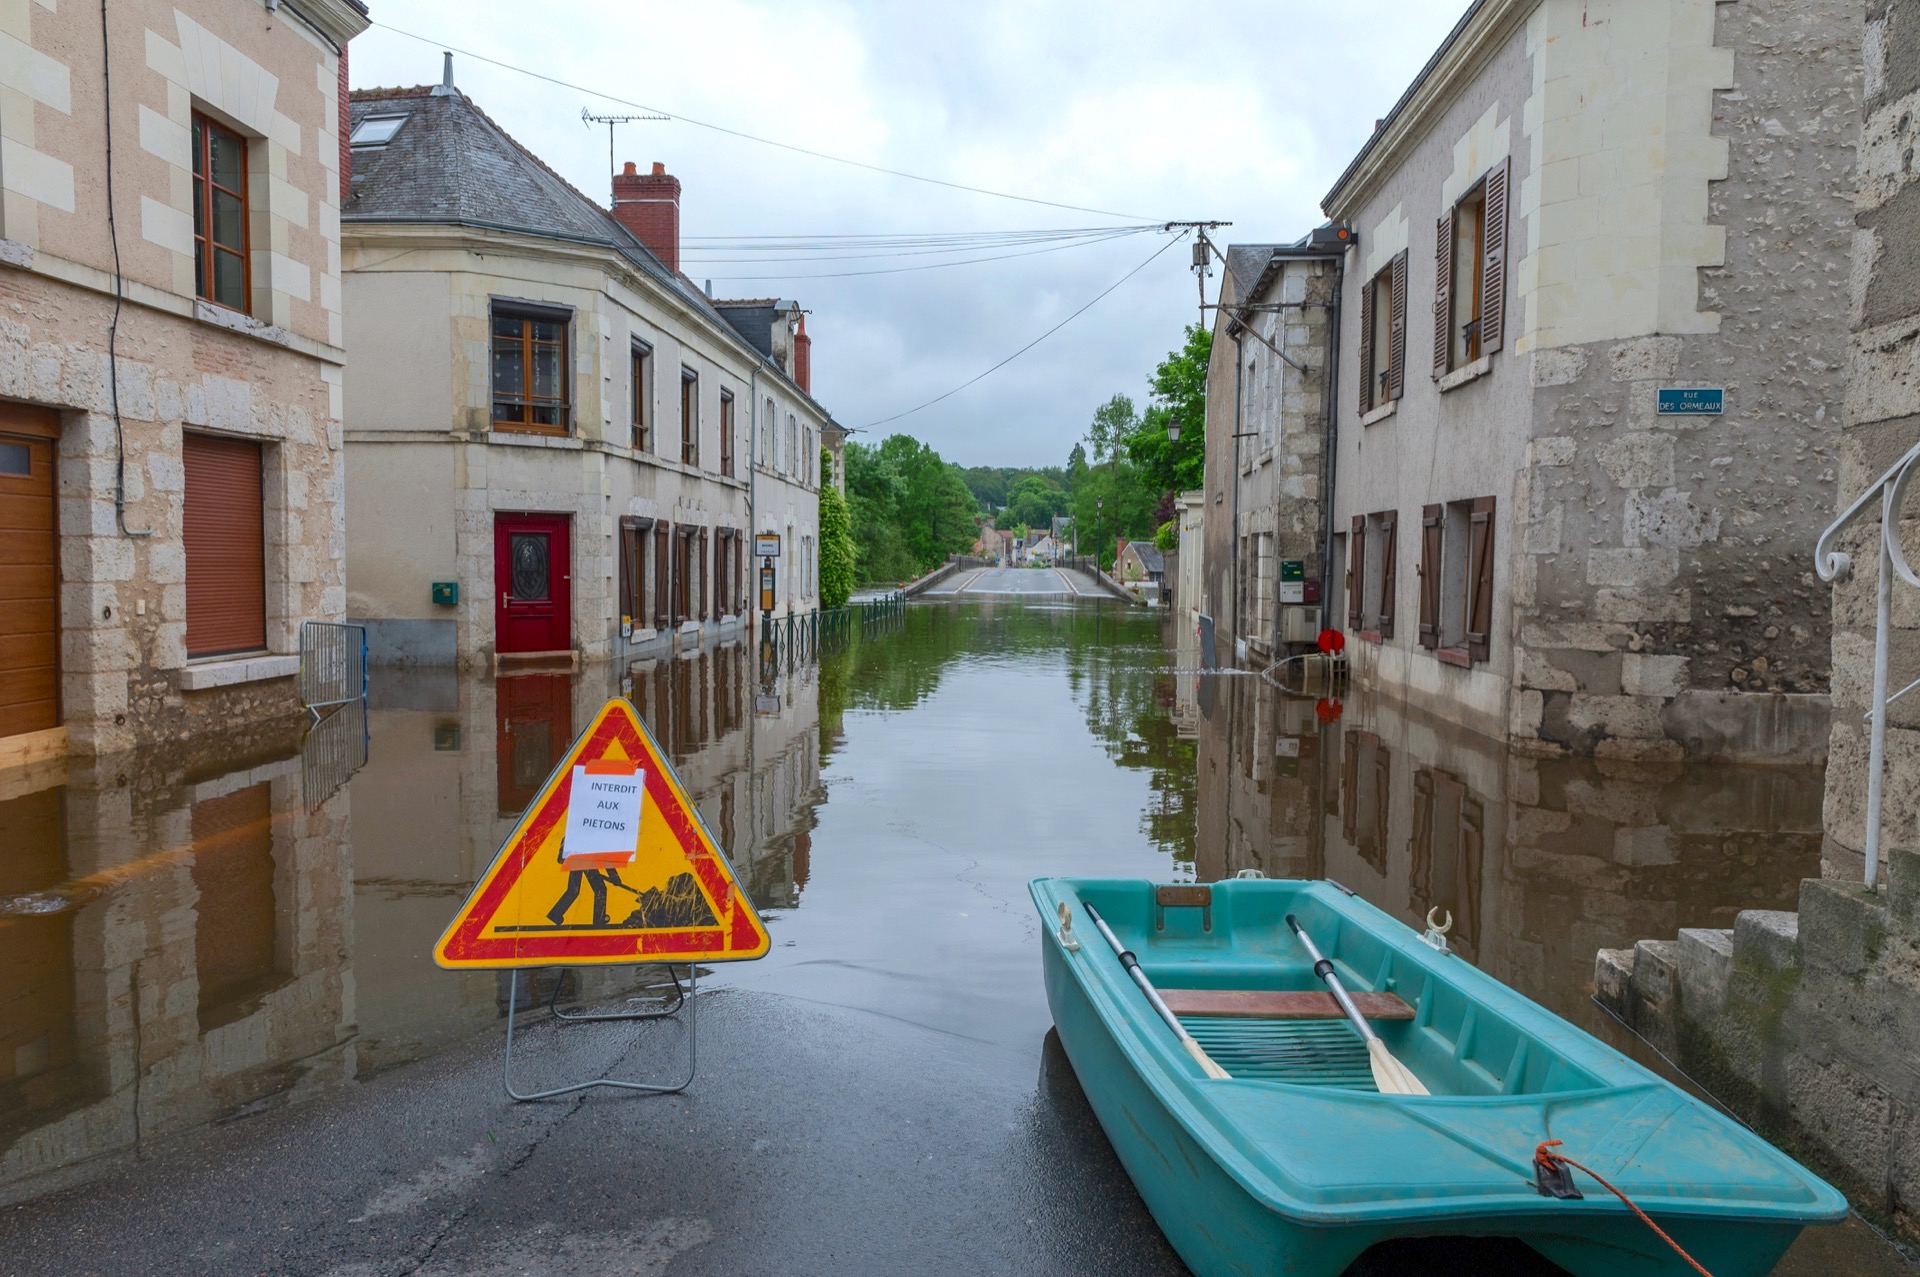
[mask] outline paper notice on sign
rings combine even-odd
[[[562,862],[571,868],[583,862],[617,866],[631,864],[636,856],[646,776],[634,764],[619,762],[587,762],[573,767],[561,855]]]

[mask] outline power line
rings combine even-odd
[[[845,272],[817,272],[764,275],[714,276],[715,280],[744,281],[839,278],[896,274],[938,269],[949,267],[983,263],[1054,252],[1127,237],[1141,232],[1129,230],[1097,240],[1083,240],[1026,251],[900,267],[878,268]]]
[[[993,248],[1013,248],[1036,244],[1070,247],[1085,243],[1096,243],[1121,236],[1164,229],[1155,223],[1136,226],[1118,226],[1065,234],[1025,233],[983,236],[964,242],[941,243],[935,240],[900,240],[900,244],[917,244],[916,248],[900,246],[874,252],[858,251],[867,248],[879,248],[886,241],[849,239],[838,243],[816,243],[793,239],[764,243],[713,243],[691,248],[683,236],[682,261],[726,264],[791,261],[849,261],[947,255]],[[794,257],[727,257],[708,254],[740,252],[748,253],[794,251],[807,255]]]
[[[1172,238],[1139,264],[1077,310],[1018,350],[986,370],[958,386],[930,400],[895,415],[868,423],[859,429],[868,430],[893,422],[914,414],[960,392],[1016,360],[1091,308],[1166,251],[1187,237],[1184,232]]]
[[[1115,212],[988,189],[898,170],[767,138],[627,99],[470,51],[380,22],[373,22],[374,26],[415,41],[577,92],[585,93],[606,101],[661,115],[701,128],[795,153],[891,176],[969,193],[1137,222],[1149,220],[1140,215]]]

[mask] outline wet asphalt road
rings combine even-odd
[[[172,1141],[94,1181],[0,1214],[0,1255],[9,1274],[276,1273],[360,1277],[388,1274],[809,1274],[954,1272],[1156,1274],[1184,1272],[1132,1191],[1052,1038],[1035,1054],[919,1027],[893,1018],[747,991],[719,990],[700,997],[700,1076],[686,1095],[644,1098],[605,1091],[528,1104],[511,1104],[500,1090],[501,1038],[489,1035],[437,1058],[390,1071],[324,1104],[277,1110]],[[679,1063],[680,1026],[537,1025],[526,1041],[524,1086],[611,1070],[630,1075]]]

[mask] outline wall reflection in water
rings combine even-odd
[[[377,678],[370,712],[232,752],[211,744],[192,760],[168,751],[79,760],[0,782],[0,1107],[0,1200],[27,1197],[89,1170],[88,1162],[181,1130],[299,1098],[489,1029],[505,1013],[506,973],[445,973],[432,964],[431,947],[542,781],[607,695],[631,695],[762,908],[793,906],[805,882],[813,806],[821,800],[818,671],[799,667],[763,688],[750,654],[735,646],[638,666],[616,684],[611,673],[481,678],[420,674]],[[645,976],[630,967],[571,973],[564,989],[580,998],[619,994]]]
[[[1178,689],[1180,705],[1198,725],[1200,791],[1196,876],[1213,881],[1252,868],[1274,877],[1331,877],[1406,923],[1421,928],[1430,908],[1453,917],[1450,946],[1463,957],[1550,1008],[1588,1024],[1594,953],[1686,927],[1729,927],[1740,908],[1792,908],[1800,878],[1818,875],[1823,772],[1816,768],[1608,764],[1585,760],[1532,758],[1379,700],[1348,700],[1336,722],[1322,722],[1316,697],[1287,694],[1257,677],[1204,676]]]

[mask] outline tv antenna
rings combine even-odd
[[[590,113],[584,106],[580,115],[584,124],[590,128],[597,124],[606,124],[609,136],[609,169],[610,175],[616,172],[614,131],[617,124],[631,122],[654,121],[667,121],[673,117],[662,114],[601,115]]]

